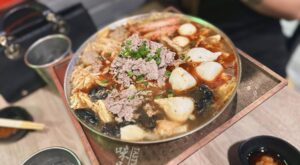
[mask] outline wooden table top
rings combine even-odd
[[[28,96],[17,102],[13,105],[25,107],[33,117],[35,121],[43,123],[46,125],[46,130],[38,132],[31,132],[22,139],[16,142],[10,143],[0,143],[0,147],[1,165],[19,165],[31,155],[36,152],[44,148],[55,146],[60,146],[65,147],[75,152],[79,157],[81,161],[85,164],[90,164],[88,157],[85,152],[84,148],[81,142],[80,138],[75,129],[69,116],[68,115],[63,102],[60,97],[52,92],[47,88],[43,88],[38,90],[34,93]],[[8,106],[4,101],[0,102],[0,107]]]
[[[297,93],[287,88],[285,88],[258,107],[249,114],[219,136],[181,163],[185,165],[201,164],[210,165],[223,164],[221,165],[229,164],[229,160],[233,161],[238,157],[234,153],[234,144],[242,140],[259,135],[271,135],[279,137],[289,142],[300,150],[300,95]],[[76,153],[84,164],[90,164],[89,160],[85,152],[79,137],[66,112],[63,102],[58,96],[51,92],[47,88],[43,88],[19,101],[15,104],[26,108],[33,116],[37,122],[41,122],[46,124],[47,130],[40,132],[31,132],[24,138],[17,142],[0,144],[1,165],[15,165],[20,164],[33,153],[41,149],[52,146],[62,146],[70,149]],[[7,106],[5,102],[0,100],[0,108]]]

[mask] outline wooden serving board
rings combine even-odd
[[[157,165],[162,164],[177,164],[185,159],[212,140],[263,102],[287,85],[287,81],[262,64],[258,62],[248,55],[239,50],[242,64],[242,78],[235,98],[223,113],[214,121],[202,129],[188,136],[172,141],[158,144],[136,145],[114,141],[100,136],[88,130],[80,124],[70,111],[65,99],[63,89],[63,78],[69,59],[67,59],[62,63],[50,69],[58,90],[66,104],[67,110],[76,128],[92,164],[126,164],[130,165],[141,164],[153,164]]]

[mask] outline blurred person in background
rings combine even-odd
[[[186,13],[196,15],[212,23],[223,30],[233,41],[237,47],[246,52],[281,75],[286,77],[286,66],[291,55],[287,46],[287,40],[282,31],[279,21],[281,18],[288,19],[300,19],[300,0],[191,0],[187,1],[179,0],[168,0],[174,4]]]

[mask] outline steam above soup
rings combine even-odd
[[[236,85],[237,67],[237,62],[233,51],[220,35],[211,29],[192,21],[185,17],[171,14],[156,13],[140,20],[132,20],[121,26],[111,29],[107,28],[100,31],[92,41],[86,44],[74,69],[71,76],[71,85],[72,89],[70,100],[71,106],[78,118],[96,130],[106,135],[128,141],[152,141],[170,137],[187,132],[206,122],[208,118],[217,114],[231,95]]]

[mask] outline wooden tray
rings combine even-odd
[[[225,111],[212,123],[200,130],[188,136],[169,142],[157,144],[141,145],[134,145],[126,143],[118,142],[99,136],[80,125],[80,124],[70,111],[68,106],[66,103],[67,110],[76,128],[92,164],[128,164],[132,165],[137,164],[153,164],[157,165],[162,164],[177,164],[185,159],[212,140],[263,102],[287,85],[287,81],[262,64],[258,62],[248,55],[239,50],[242,63],[242,79],[235,98]],[[50,69],[52,75],[59,92],[66,104],[63,89],[63,78],[69,59],[66,59],[64,62]]]

